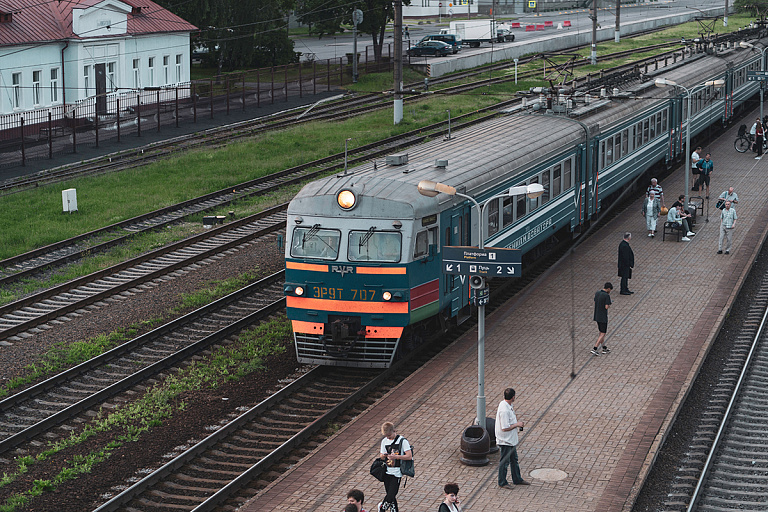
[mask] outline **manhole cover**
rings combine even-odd
[[[565,479],[568,476],[566,472],[560,470],[548,468],[544,468],[540,469],[537,469],[530,472],[531,477],[541,480],[546,481],[557,481]]]

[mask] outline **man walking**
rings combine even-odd
[[[631,295],[633,292],[628,289],[628,281],[632,276],[632,269],[634,266],[634,254],[629,244],[631,237],[631,233],[627,232],[619,245],[618,252],[618,276],[621,277],[620,288],[620,295]]]
[[[718,199],[725,201],[730,201],[733,207],[738,203],[738,194],[734,192],[734,187],[729,187],[729,189],[721,194]]]
[[[500,448],[500,458],[498,470],[498,486],[504,488],[510,488],[506,476],[508,466],[510,466],[512,480],[515,485],[530,485],[530,482],[524,480],[521,475],[516,447],[518,443],[518,428],[522,430],[525,422],[517,420],[512,404],[515,399],[515,391],[512,387],[504,390],[504,398],[499,404],[496,417],[495,432],[497,444]]]
[[[700,193],[705,186],[706,194],[706,198],[709,199],[709,194],[710,176],[713,170],[713,162],[710,153],[707,153],[701,163],[700,167],[701,171],[698,182],[699,184],[698,189]]]
[[[593,319],[597,322],[599,333],[598,338],[591,352],[595,357],[600,355],[599,347],[602,343],[602,353],[607,355],[610,351],[605,344],[605,338],[607,330],[608,314],[608,309],[612,303],[609,295],[613,288],[611,282],[605,282],[603,289],[597,291],[594,298],[595,305],[594,310],[594,315]]]
[[[729,254],[732,246],[732,237],[733,229],[735,226],[735,220],[738,218],[735,210],[731,205],[730,201],[725,201],[725,208],[721,212],[721,220],[719,240],[719,244],[717,254],[723,254],[723,242],[725,238],[726,243],[725,254]]]

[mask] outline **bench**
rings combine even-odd
[[[55,137],[64,135],[64,128],[61,126],[52,126],[50,131],[51,136]],[[40,127],[38,134],[38,141],[43,139],[47,140],[49,136],[49,131],[48,127]]]
[[[671,235],[676,235],[677,241],[679,242],[681,238],[681,234],[683,230],[682,224],[678,224],[673,222],[665,221],[663,228],[662,239],[664,242],[667,232]]]
[[[693,211],[699,211],[702,216],[704,212],[703,210],[704,198],[700,196],[690,196],[689,198],[688,209],[693,209]]]

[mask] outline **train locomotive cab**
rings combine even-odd
[[[286,279],[285,288],[287,314],[292,323],[298,360],[305,363],[367,367],[388,367],[394,359],[405,329],[412,321],[410,300],[415,277],[409,271],[409,264],[413,264],[413,206],[405,201],[374,196],[344,177],[334,177],[307,185],[289,205],[286,238]]]

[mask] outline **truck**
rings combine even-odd
[[[477,48],[482,43],[513,41],[515,37],[506,25],[500,24],[493,20],[475,20],[451,21],[448,29],[441,29],[440,34],[455,34],[461,39],[462,43],[468,45],[473,48]]]

